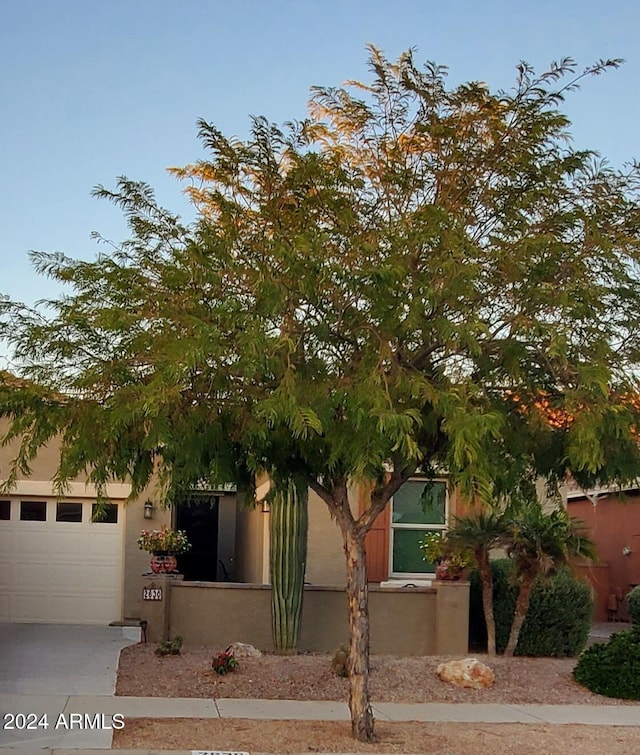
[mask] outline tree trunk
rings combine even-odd
[[[521,629],[524,623],[528,610],[535,579],[535,575],[525,573],[522,578],[516,604],[513,620],[507,645],[504,654],[507,657],[513,657],[518,641]]]
[[[329,489],[312,477],[308,480],[310,486],[327,505],[332,516],[338,521],[343,537],[343,544],[346,560],[346,570],[350,643],[348,667],[350,688],[349,705],[353,737],[359,741],[370,742],[374,741],[374,721],[369,694],[369,660],[370,630],[366,565],[365,536],[391,497],[409,477],[414,468],[407,468],[400,471],[394,470],[382,488],[371,494],[369,505],[356,521],[353,517],[348,498],[347,479],[341,476],[335,476]]]
[[[490,656],[496,656],[496,630],[494,613],[493,608],[493,581],[488,552],[481,552],[476,554],[476,557],[481,584],[483,610],[487,632],[487,654]]]
[[[270,572],[272,591],[272,633],[275,652],[282,655],[295,653],[298,641],[302,608],[306,562],[308,514],[308,490],[306,485],[297,485],[293,479],[278,484],[270,505]]]
[[[351,527],[343,528],[344,546],[347,564],[347,590],[350,632],[349,675],[350,688],[349,703],[353,737],[360,741],[372,742],[374,737],[374,721],[369,695],[369,654],[370,632],[364,537],[365,532],[357,532]]]

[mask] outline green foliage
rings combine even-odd
[[[491,568],[493,584],[493,610],[496,627],[496,652],[503,652],[506,646],[514,613],[517,594],[517,585],[514,581],[513,574],[513,564],[508,558],[491,560]],[[470,590],[470,612],[469,631],[470,645],[477,647],[486,646],[487,639],[486,628],[482,604],[480,577],[478,571],[474,570],[469,577],[471,585]]]
[[[562,566],[583,559],[593,559],[595,555],[595,546],[586,534],[584,523],[570,516],[565,508],[559,504],[550,509],[548,504],[541,504],[533,488],[527,498],[512,500],[505,515],[508,541],[507,551],[514,564],[515,573],[520,584],[509,639],[504,653],[508,656],[514,655],[519,642],[519,637],[527,617],[535,578],[544,578]],[[519,652],[526,653],[526,642]]]
[[[451,540],[441,531],[435,531],[425,535],[418,545],[423,552],[423,560],[431,564],[439,564],[445,560],[452,571],[460,572],[468,566],[472,557],[468,549],[459,546]]]
[[[462,548],[475,554],[476,558],[506,544],[507,538],[507,529],[505,518],[504,506],[502,502],[480,507],[464,516],[455,516],[446,534],[447,540],[452,548]]]
[[[573,577],[567,569],[562,569],[549,579],[537,579],[529,608],[516,648],[516,655],[557,657],[574,656],[580,652],[588,639],[593,607],[593,599],[589,586]],[[513,564],[509,559],[499,559],[491,562],[494,590],[493,595],[497,651],[503,652],[507,644],[513,619],[518,591]],[[486,630],[482,608],[479,574],[475,570],[470,576],[471,585],[470,604],[470,645],[481,646],[486,643]]]
[[[239,667],[239,663],[232,652],[225,650],[212,658],[212,668],[218,675],[225,675],[234,671]]]
[[[212,123],[198,123],[206,158],[173,172],[187,183],[197,218],[189,227],[157,204],[150,186],[121,177],[114,191],[98,186],[96,195],[116,203],[125,214],[132,237],[92,262],[38,252],[31,257],[36,271],[68,285],[69,293],[37,310],[6,299],[0,306],[0,331],[28,383],[7,379],[0,386],[0,414],[12,420],[9,435],[22,441],[7,483],[26,470],[37,449],[61,434],[62,450],[57,485],[86,472],[102,494],[109,479],[131,479],[135,497],[159,469],[172,497],[196,483],[238,481],[250,487],[256,471],[287,468],[305,475],[321,489],[329,506],[350,479],[373,481],[375,504],[365,526],[417,466],[445,465],[466,492],[489,498],[517,466],[562,478],[568,465],[579,480],[636,477],[639,451],[628,429],[638,424],[640,411],[624,399],[635,386],[640,310],[637,167],[619,172],[570,147],[567,119],[557,107],[582,78],[617,66],[619,61],[599,61],[580,74],[568,58],[539,75],[523,64],[512,92],[495,92],[474,82],[448,88],[444,66],[417,66],[410,50],[393,63],[370,47],[371,84],[313,88],[308,119],[281,128],[255,117],[248,140],[228,139]],[[385,465],[392,466],[392,485],[385,485]],[[572,421],[549,423],[550,413]]]
[[[534,494],[529,500],[513,502],[506,515],[506,522],[508,545],[507,549],[519,576],[527,574],[544,575],[575,558],[593,559],[595,555],[594,545],[587,535],[584,523],[570,516],[562,505],[557,505],[551,509],[539,501]]]
[[[630,630],[614,634],[607,642],[595,644],[584,651],[580,657],[573,673],[577,682],[594,692],[608,697],[635,700],[640,700],[640,632],[637,627]]]
[[[539,580],[518,642],[518,654],[532,656],[546,656],[569,657],[577,655],[584,647],[588,639],[593,610],[593,595],[589,585],[571,576],[569,570],[560,570],[551,580]]]
[[[171,640],[161,642],[155,650],[155,654],[159,656],[176,655],[180,655],[183,643],[183,639],[180,635]]]
[[[637,586],[631,590],[627,598],[628,604],[628,611],[630,619],[634,626],[640,629],[640,586]]]

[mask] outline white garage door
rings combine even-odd
[[[91,522],[95,507],[95,500],[67,500],[60,502],[50,498],[12,496],[0,501],[0,621],[19,622],[106,624],[121,617],[124,514],[124,505],[115,503],[108,505],[106,518],[99,522]]]

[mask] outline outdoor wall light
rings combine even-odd
[[[153,510],[154,508],[152,502],[148,499],[144,504],[144,514],[143,514],[145,519],[152,519],[153,517]]]
[[[631,553],[632,552],[630,547],[628,546],[624,546],[622,549],[622,554],[625,556],[629,556]]]

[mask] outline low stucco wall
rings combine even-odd
[[[156,641],[170,637],[181,636],[187,645],[206,645],[221,649],[235,641],[248,642],[263,650],[272,651],[270,587],[265,585],[183,582],[144,577],[146,586],[155,581],[163,585],[166,604],[143,603],[143,618],[147,619],[149,641]],[[467,653],[469,584],[465,582],[436,582],[432,588],[369,588],[369,602],[371,623],[371,651],[378,654],[411,655],[463,655]],[[312,587],[305,588],[302,623],[298,650],[312,652],[333,652],[340,643],[347,643],[349,638],[346,595],[343,587]],[[167,620],[160,618],[163,610],[167,612]]]

